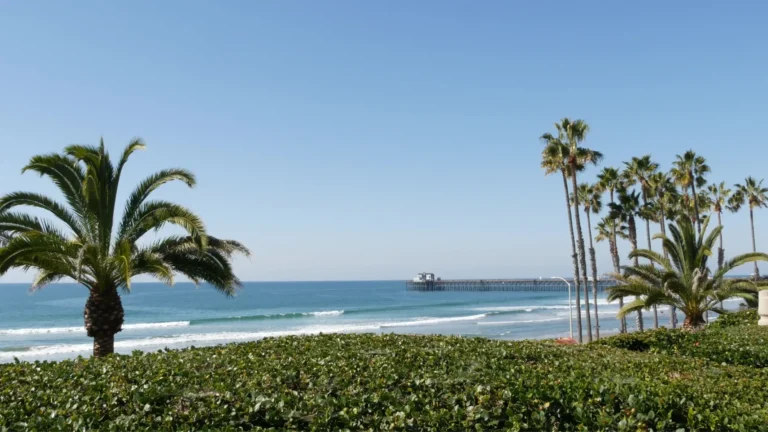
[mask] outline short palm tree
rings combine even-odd
[[[637,192],[620,189],[617,202],[609,204],[610,210],[609,217],[626,225],[628,236],[633,252],[637,249],[637,235],[636,218],[641,212],[640,196]],[[636,324],[639,331],[643,331],[644,329],[642,310],[637,310]],[[638,256],[629,255],[634,261],[635,267],[639,266]],[[621,301],[623,297],[615,297]],[[624,318],[624,314],[619,318]]]
[[[673,179],[683,188],[684,193],[687,197],[687,191],[690,186],[693,208],[693,220],[695,220],[700,231],[701,229],[701,221],[699,209],[699,202],[696,188],[702,189],[706,184],[704,176],[710,172],[710,168],[706,163],[705,158],[697,155],[693,150],[688,150],[682,155],[677,155],[670,173]]]
[[[736,184],[736,192],[730,202],[731,206],[734,210],[738,210],[745,203],[749,205],[750,219],[752,239],[753,252],[756,252],[756,244],[754,222],[754,209],[768,207],[768,188],[763,187],[763,179],[757,180],[751,176],[746,178],[744,184]],[[760,272],[756,261],[754,264],[754,280],[760,279]]]
[[[599,328],[598,301],[598,292],[597,269],[595,251],[593,243],[591,220],[590,213],[599,214],[602,209],[602,193],[593,185],[587,183],[583,183],[578,186],[577,194],[586,215],[587,220],[589,243],[589,250],[592,274],[593,299],[595,319],[595,335],[598,341],[600,337]]]
[[[719,185],[712,184],[708,186],[707,190],[709,194],[709,202],[711,211],[717,214],[718,226],[722,226],[722,222],[721,217],[724,210],[728,208],[731,195],[731,190],[727,188],[725,182],[721,182]],[[724,252],[722,230],[719,236],[718,259],[718,268],[721,268],[724,261]]]
[[[768,261],[768,255],[755,252],[741,255],[723,263],[722,268],[711,274],[707,264],[722,227],[717,227],[707,234],[708,217],[703,221],[701,235],[688,218],[683,217],[678,220],[677,224],[669,224],[670,237],[658,234],[669,257],[665,258],[662,254],[648,250],[638,250],[631,252],[631,256],[649,259],[651,264],[624,268],[624,274],[615,276],[623,283],[608,289],[610,299],[634,295],[637,299],[619,310],[618,316],[660,305],[674,306],[682,311],[686,316],[683,327],[687,329],[698,329],[706,323],[704,316],[707,311],[722,313],[720,302],[730,298],[754,298],[755,284],[747,279],[733,279],[724,277],[735,268],[748,262]]]
[[[116,219],[116,198],[123,168],[131,155],[146,146],[137,139],[125,148],[115,167],[102,142],[99,147],[78,145],[67,146],[63,153],[34,156],[23,170],[35,172],[52,180],[63,195],[66,205],[45,196],[29,192],[14,192],[0,198],[0,236],[8,237],[8,242],[0,251],[0,276],[13,268],[38,270],[32,289],[37,289],[64,278],[71,279],[86,287],[89,293],[84,312],[85,330],[94,340],[94,357],[100,357],[114,352],[114,335],[122,329],[124,314],[120,294],[130,292],[132,277],[145,274],[169,284],[173,283],[175,273],[183,274],[196,283],[205,282],[227,295],[232,295],[241,284],[231,268],[231,258],[235,253],[249,254],[248,250],[236,241],[218,239],[208,235],[200,218],[185,207],[167,201],[150,199],[150,195],[163,184],[178,180],[191,187],[196,183],[193,174],[183,169],[169,169],[154,173],[138,184],[128,198],[121,218]],[[184,230],[187,234],[169,236],[150,243],[140,244],[145,235],[166,225],[174,225]],[[50,213],[58,223],[11,210],[21,206],[32,207]]]
[[[566,203],[570,233],[575,290],[576,304],[580,306],[580,279],[578,267],[578,258],[573,223],[568,182],[571,167],[568,163],[570,148],[562,141],[561,137],[555,137],[549,134],[546,134],[541,138],[545,145],[542,155],[541,167],[545,170],[545,175],[560,173],[562,177]],[[577,307],[577,338],[579,343],[583,343],[583,333],[582,324],[581,307]]]

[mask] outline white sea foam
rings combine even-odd
[[[344,310],[331,310],[329,311],[325,311],[311,312],[304,314],[307,315],[319,317],[334,316],[339,316],[343,314],[344,314]]]
[[[488,312],[509,312],[518,311],[531,312],[535,310],[547,310],[568,309],[567,305],[528,305],[524,306],[502,306],[486,307],[474,308],[473,310],[477,311]]]
[[[486,326],[497,326],[519,324],[526,324],[546,322],[557,321],[561,321],[566,318],[558,317],[560,318],[549,318],[537,319],[521,320],[501,321],[479,322],[478,321],[477,325]]]
[[[0,336],[7,335],[31,335],[52,334],[75,333],[85,333],[85,327],[52,327],[50,328],[32,328],[10,329],[4,329],[0,330]],[[189,326],[190,322],[188,321],[178,321],[176,322],[140,323],[123,325],[123,331],[158,328],[182,327]]]
[[[431,325],[451,322],[466,321],[473,321],[482,319],[488,316],[487,314],[477,314],[477,315],[437,318],[419,318],[413,321],[393,322],[380,324],[380,328],[408,327],[410,326]]]
[[[115,341],[115,350],[125,352],[135,349],[145,349],[187,346],[195,344],[209,344],[263,339],[267,337],[276,337],[298,335],[309,335],[323,333],[370,332],[385,328],[433,325],[448,322],[479,320],[487,316],[486,313],[468,316],[436,318],[421,318],[410,321],[394,322],[380,322],[353,324],[325,325],[317,325],[288,330],[276,331],[246,332],[224,332],[189,334]],[[92,349],[92,344],[61,344],[55,345],[32,347],[25,351],[14,351],[0,352],[0,362],[11,360],[15,357],[22,358],[34,357],[39,358],[56,355],[81,353],[86,354]]]

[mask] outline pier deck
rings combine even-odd
[[[555,292],[560,291],[567,292],[568,288],[567,284],[561,280],[554,279],[462,279],[460,280],[442,280],[418,282],[410,281],[406,281],[406,289],[409,291],[418,291],[422,292],[441,291],[455,292],[466,291],[503,291],[518,292],[529,291],[551,291]],[[616,282],[612,279],[602,279],[598,281],[598,290],[601,291],[608,287],[614,286]],[[575,290],[575,285],[572,279],[567,280]],[[592,288],[592,281],[588,281],[588,286],[591,293]]]

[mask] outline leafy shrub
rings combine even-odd
[[[736,312],[730,312],[722,315],[708,325],[708,328],[719,328],[739,326],[756,326],[759,317],[755,308]]]
[[[510,342],[438,336],[371,335],[322,335],[310,337],[289,337],[215,347],[56,362],[19,363],[0,366],[0,430],[100,430],[123,431],[195,430],[422,431],[553,431],[720,430],[751,431],[768,430],[768,370],[715,365],[702,360],[643,354],[597,345],[564,347],[545,342]]]
[[[748,366],[756,368],[768,368],[768,327],[750,326],[738,326],[729,324],[724,326],[711,326],[702,331],[692,333],[681,330],[675,330],[661,329],[635,333],[624,334],[601,339],[593,344],[613,347],[633,351],[689,357],[703,359],[720,364]]]

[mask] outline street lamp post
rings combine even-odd
[[[551,279],[557,279],[561,280],[566,283],[568,287],[569,309],[569,322],[570,334],[570,338],[573,339],[573,309],[571,297],[571,284],[565,278],[552,276]]]

